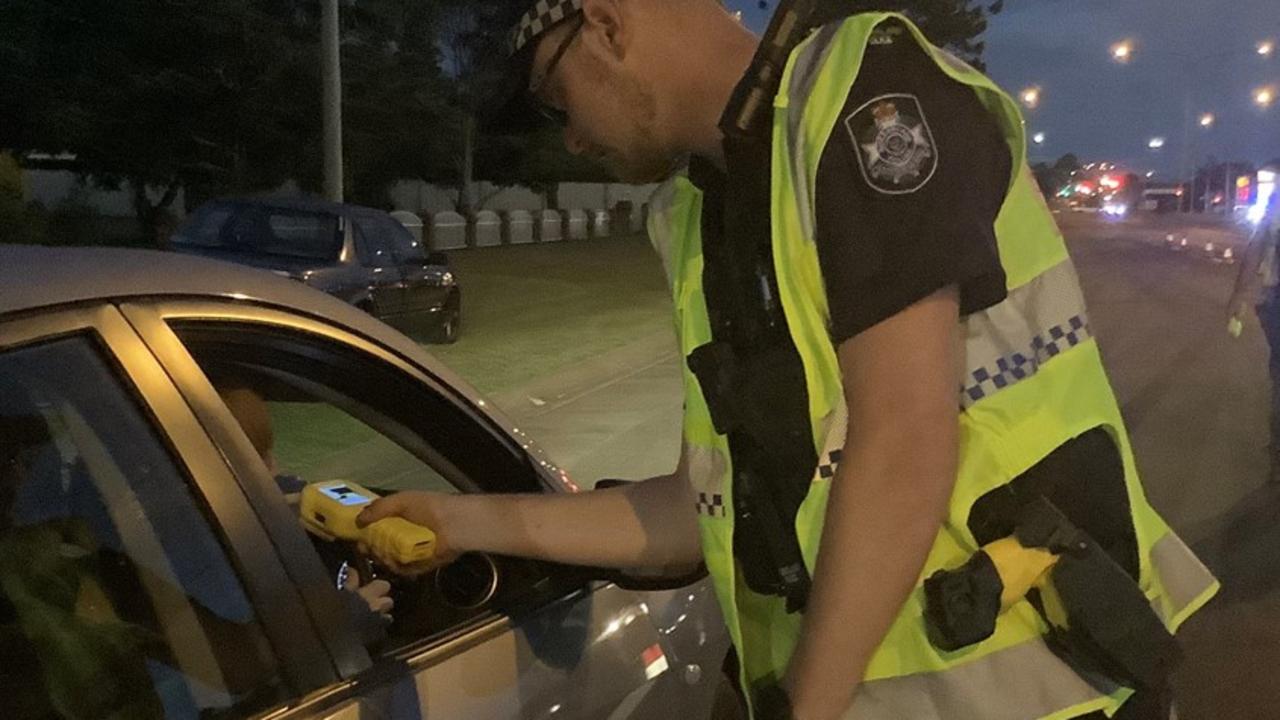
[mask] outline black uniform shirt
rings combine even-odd
[[[1006,294],[1005,277],[997,254],[994,223],[1008,188],[1011,174],[1011,153],[994,118],[983,108],[974,90],[948,77],[914,40],[904,35],[868,47],[863,64],[819,163],[816,189],[816,231],[819,255],[830,307],[833,340],[838,344],[892,316],[947,285],[959,286],[961,314],[971,314],[1002,301]]]

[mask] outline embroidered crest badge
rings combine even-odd
[[[926,185],[936,171],[938,159],[934,138],[916,95],[891,94],[878,97],[868,102],[846,118],[844,124],[858,152],[858,162],[864,178],[873,189],[881,193],[893,195],[914,193]]]

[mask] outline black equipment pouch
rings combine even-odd
[[[1045,495],[1009,490],[1016,499],[1014,537],[1023,548],[1041,548],[1059,557],[1048,578],[1066,618],[1054,618],[1039,590],[1034,589],[1026,596],[1051,629],[1045,640],[1056,655],[1083,674],[1099,675],[1121,685],[1138,689],[1162,687],[1182,655],[1176,639],[1170,634],[1133,578],[1093,538],[1073,524]],[[942,650],[955,651],[986,639],[994,632],[1004,587],[998,570],[985,552],[979,552],[959,569],[937,572],[925,582],[926,607],[925,620],[930,641]]]
[[[1065,660],[1079,668],[1097,673],[1118,683],[1138,690],[1162,687],[1182,656],[1181,648],[1131,576],[1087,534],[1070,523],[1063,513],[1046,498],[1038,496],[1024,505],[1016,536],[1023,547],[1041,547],[1061,556],[1051,575],[1051,582],[1067,614],[1066,627],[1050,622],[1049,646]],[[1042,598],[1031,596],[1031,601],[1039,613],[1049,622]]]

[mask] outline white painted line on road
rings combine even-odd
[[[530,396],[528,399],[531,404],[538,407],[542,407],[546,405],[546,401],[539,398]]]

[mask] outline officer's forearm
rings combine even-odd
[[[833,484],[803,637],[788,673],[798,718],[835,718],[849,706],[870,659],[917,581],[940,524],[953,483],[943,464],[922,458],[919,448],[899,448],[906,454],[895,461],[876,451],[847,453]]]
[[[803,633],[786,676],[798,720],[838,718],[850,704],[872,656],[916,583],[941,525],[954,484],[958,459],[958,428],[954,381],[959,342],[956,326],[958,308],[954,291],[943,291],[842,346],[840,354],[849,409],[849,433],[838,472],[833,480]]]
[[[457,496],[447,506],[446,533],[457,551],[475,550],[580,565],[620,568],[670,566],[692,564],[701,559],[695,507],[687,481],[679,473],[614,488],[570,495]]]

